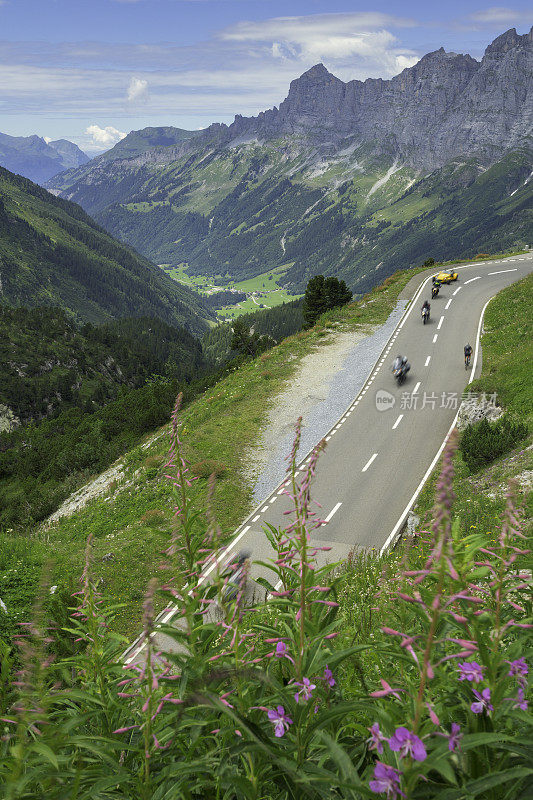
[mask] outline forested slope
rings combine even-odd
[[[60,306],[80,322],[99,323],[126,316],[153,316],[175,325],[182,325],[199,334],[207,329],[206,319],[213,315],[197,294],[173,281],[154,265],[130,248],[116,241],[75,204],[56,197],[29,181],[0,168],[0,302],[15,306]]]

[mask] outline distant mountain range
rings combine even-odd
[[[106,323],[125,317],[154,317],[172,325],[180,326],[197,335],[204,333],[213,314],[198,294],[175,282],[154,265],[127,246],[115,240],[97,224],[76,204],[54,196],[37,185],[0,167],[0,305],[17,306],[55,306],[64,309],[74,322]]]
[[[237,116],[231,125],[215,124],[200,132],[153,128],[131,134],[110,151],[83,166],[54,177],[47,185],[83,206],[114,235],[130,243],[157,263],[187,264],[190,272],[236,278],[255,276],[276,267],[286,269],[280,280],[287,288],[300,291],[311,274],[336,274],[357,291],[367,289],[395,270],[431,256],[440,259],[474,255],[477,251],[527,245],[533,237],[533,30],[521,36],[512,28],[489,44],[481,61],[439,49],[390,80],[340,81],[320,63],[292,82],[287,98],[279,106],[251,118]]]
[[[15,137],[0,132],[0,165],[14,173],[22,175],[37,183],[43,183],[64,170],[81,166],[88,162],[89,158],[77,145],[65,139],[47,142],[42,138],[36,135],[25,137]]]

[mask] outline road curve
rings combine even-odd
[[[431,276],[436,270],[421,274],[412,279],[402,294],[413,298],[358,395],[326,437],[327,446],[319,461],[311,495],[322,505],[321,516],[329,522],[312,533],[319,545],[332,548],[324,557],[329,561],[341,560],[355,547],[373,548],[381,552],[392,544],[423,484],[438,459],[446,438],[453,426],[462,395],[470,381],[479,374],[481,362],[479,343],[483,313],[490,299],[505,287],[527,275],[533,268],[533,253],[494,261],[478,262],[458,267],[459,281],[442,287],[439,296],[431,301],[431,320],[423,326],[420,310],[423,300],[430,297]],[[252,552],[254,560],[269,560],[273,554],[263,531],[263,525],[286,526],[289,502],[281,484],[238,528],[232,541],[219,557],[226,564],[237,550],[245,548]],[[391,371],[392,360],[398,354],[407,355],[412,369],[403,387],[396,386]],[[474,347],[472,368],[465,372],[462,349],[467,341]],[[127,655],[126,664],[137,658],[139,650],[134,644]],[[175,612],[167,610],[158,621],[167,624]],[[206,566],[202,579],[207,579],[215,564]],[[303,470],[308,459],[307,455],[298,467]]]
[[[326,437],[328,447],[320,457],[312,494],[322,505],[321,513],[328,523],[313,534],[321,544],[331,546],[329,560],[341,559],[355,546],[380,549],[390,545],[425,478],[438,456],[442,445],[454,422],[462,395],[468,384],[480,371],[481,361],[478,343],[482,314],[489,300],[502,289],[523,277],[533,269],[533,253],[495,261],[479,262],[458,267],[459,281],[442,287],[438,297],[431,301],[431,320],[424,326],[419,312],[423,299],[430,298],[431,272],[416,276],[410,285],[414,297],[359,394]],[[288,503],[280,485],[247,519],[239,529],[227,553],[243,548],[251,549],[255,560],[271,556],[262,528],[267,523],[277,526],[286,524]],[[412,369],[403,387],[396,386],[390,370],[394,356],[399,353],[407,355]],[[477,354],[469,371],[464,370],[463,347],[468,340]],[[379,392],[382,402],[375,401]]]

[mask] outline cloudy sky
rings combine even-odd
[[[439,4],[421,0],[267,0],[45,0],[0,0],[0,131],[13,135],[37,134],[53,138],[69,138],[91,154],[108,148],[131,130],[151,125],[171,125],[196,130],[214,121],[231,122],[236,113],[250,115],[277,104],[286,96],[290,81],[319,61],[343,80],[393,76],[439,46],[480,59],[487,44],[510,26],[525,34],[533,22],[530,0],[516,0],[511,7],[491,6],[471,0],[450,0]]]

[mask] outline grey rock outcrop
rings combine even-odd
[[[496,421],[503,415],[504,410],[485,396],[481,396],[463,400],[459,409],[457,424],[457,429],[462,430],[470,424],[474,424],[486,418],[490,422]]]
[[[357,140],[378,143],[390,153],[419,168],[433,170],[460,156],[469,157],[474,153],[489,165],[506,151],[533,135],[533,27],[528,34],[519,36],[514,28],[498,37],[487,49],[480,63],[468,55],[445,52],[443,48],[426,55],[416,64],[389,80],[373,79],[345,83],[334,76],[320,63],[291,83],[288,96],[278,107],[250,119],[238,116],[225,132],[228,139],[256,136],[265,139],[284,134],[298,134],[326,142],[352,137]],[[212,127],[205,134],[221,135],[220,126]]]

